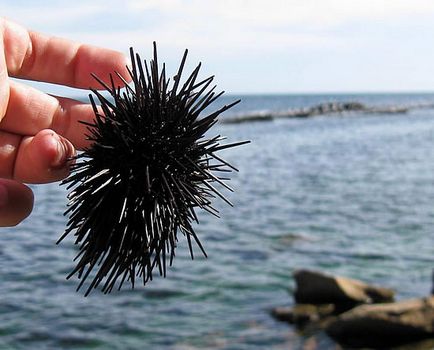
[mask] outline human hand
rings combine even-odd
[[[29,215],[33,207],[33,193],[24,183],[46,183],[61,180],[69,174],[69,158],[75,154],[75,149],[80,149],[88,145],[85,135],[87,128],[79,120],[91,122],[95,116],[91,105],[63,97],[51,96],[10,78],[17,78],[54,83],[79,88],[102,88],[90,74],[94,73],[107,83],[108,74],[117,71],[125,80],[130,81],[125,57],[119,52],[76,43],[71,41],[30,31],[10,21],[0,18],[0,226],[14,226]],[[122,86],[122,81],[114,75],[115,84]]]

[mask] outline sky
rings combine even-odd
[[[160,59],[166,62],[169,72],[176,70],[184,50],[189,49],[189,70],[201,61],[203,78],[214,74],[219,88],[233,94],[278,93],[341,93],[364,92],[434,92],[434,0],[210,0],[129,0],[119,1],[103,0],[43,1],[0,0],[0,14],[33,30],[68,38],[85,43],[112,48],[127,53],[131,46],[146,59],[152,58],[152,41],[157,41]],[[62,88],[40,85],[41,89],[54,93],[67,93]]]

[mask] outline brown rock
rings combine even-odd
[[[391,302],[394,298],[394,291],[390,289],[369,285],[361,281],[342,277],[337,277],[328,275],[318,272],[306,270],[299,270],[294,273],[294,277],[296,282],[296,290],[294,294],[296,303],[307,304],[334,304],[341,305],[346,304],[352,306],[363,303],[368,303]]]
[[[334,339],[343,345],[353,347],[377,347],[394,346],[428,338],[434,338],[434,297],[403,301],[394,303],[359,306],[342,314],[329,323],[325,331]]]
[[[332,304],[319,305],[303,304],[298,304],[292,307],[277,307],[272,310],[272,314],[276,319],[290,323],[302,328],[308,324],[316,323],[330,316],[335,315],[336,311],[335,306]]]

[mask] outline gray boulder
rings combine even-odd
[[[327,275],[319,272],[307,270],[296,270],[294,274],[296,285],[294,296],[296,303],[303,304],[326,304],[347,305],[351,307],[358,304],[369,303],[377,303],[390,302],[394,300],[394,291],[387,288],[372,286],[361,281],[342,277]]]
[[[369,305],[361,305],[338,316],[328,323],[326,331],[333,339],[345,346],[352,347],[388,347],[434,337],[434,297],[428,297],[428,298],[409,300],[393,303]]]

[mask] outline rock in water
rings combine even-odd
[[[395,346],[401,344],[434,337],[434,296],[422,299],[409,300],[393,303],[369,305],[362,305],[344,313],[328,324],[326,331],[331,337],[343,345],[351,347],[382,347]]]
[[[350,306],[355,304],[368,303],[391,302],[394,298],[394,291],[387,288],[378,287],[367,284],[361,281],[347,278],[327,275],[319,272],[306,270],[299,270],[294,273],[294,277],[296,282],[296,289],[294,296],[296,302],[302,304],[349,304]]]
[[[277,307],[272,310],[272,316],[281,321],[284,321],[295,325],[300,328],[302,328],[310,324],[315,324],[327,318],[335,315],[336,311],[336,306],[332,304],[319,305],[305,304],[297,304],[292,307]]]

